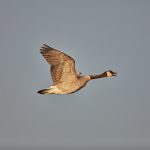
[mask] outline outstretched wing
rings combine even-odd
[[[45,44],[43,44],[43,47],[41,47],[40,51],[43,56],[46,60],[51,66],[51,74],[53,82],[53,86],[54,85],[58,84],[62,82],[67,82],[77,79],[77,76],[75,68],[75,63],[74,59],[69,56],[66,54],[53,48],[52,48]]]

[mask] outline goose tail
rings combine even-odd
[[[49,89],[43,89],[38,91],[37,92],[37,93],[42,94],[50,94],[49,91]]]

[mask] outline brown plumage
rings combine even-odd
[[[38,93],[43,94],[66,94],[73,93],[79,90],[85,86],[87,82],[93,79],[116,76],[117,74],[114,72],[110,70],[98,75],[92,75],[80,76],[79,72],[78,74],[75,68],[75,60],[71,57],[64,53],[49,46],[45,44],[44,43],[40,50],[41,53],[46,60],[51,66],[51,74],[53,82],[53,85],[46,89],[45,89],[38,91]]]

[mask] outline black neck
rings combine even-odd
[[[104,73],[97,75],[90,75],[91,79],[95,79],[107,77],[107,73],[105,71]]]

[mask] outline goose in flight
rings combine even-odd
[[[84,87],[87,83],[87,82],[91,80],[100,78],[116,76],[117,74],[117,73],[110,70],[106,71],[101,74],[95,75],[87,75],[81,76],[81,74],[76,72],[75,65],[75,60],[71,57],[64,53],[49,46],[45,44],[44,43],[40,50],[41,53],[51,67],[50,69],[53,82],[53,85],[48,88],[38,91],[38,93],[43,94],[68,94],[73,93],[79,90]]]

